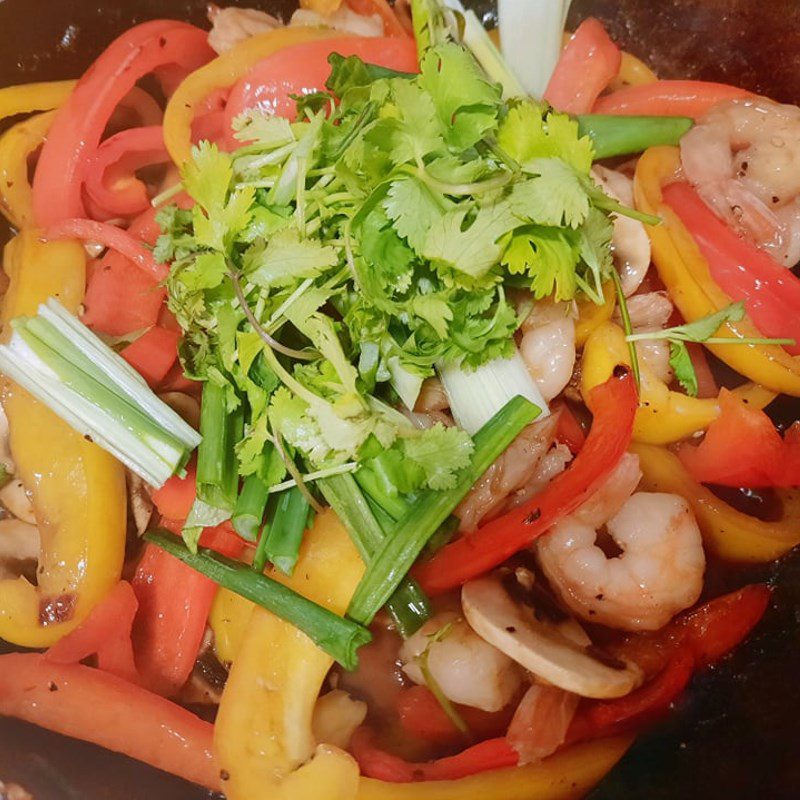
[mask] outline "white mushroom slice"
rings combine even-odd
[[[0,521],[0,579],[13,578],[18,577],[19,562],[37,560],[40,550],[40,535],[37,527],[17,519],[7,518]]]
[[[196,430],[199,429],[200,415],[200,405],[197,399],[189,395],[182,392],[166,392],[158,395],[160,399],[168,405],[185,421]]]
[[[537,620],[532,610],[515,603],[496,578],[482,578],[466,584],[462,590],[462,606],[464,614],[472,629],[488,642],[543,680],[566,691],[590,698],[612,698],[624,696],[642,683],[643,676],[638,667],[628,664],[619,668],[605,664],[586,652],[586,648],[573,640],[574,634],[568,637],[555,625]]]
[[[31,499],[22,481],[18,479],[11,479],[0,491],[0,503],[15,517],[23,521],[32,525],[36,525],[37,521]]]
[[[2,404],[0,404],[0,463],[5,469],[7,474],[13,474],[15,471],[15,466],[10,452],[9,433],[9,426],[6,414]]]
[[[129,504],[137,534],[142,535],[147,529],[153,513],[154,505],[146,483],[142,478],[129,470],[125,470]]]

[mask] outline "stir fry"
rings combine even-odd
[[[0,89],[0,114],[15,119],[0,139],[0,208],[16,232],[4,251],[0,524],[0,635],[14,650],[0,657],[0,712],[117,751],[236,800],[564,799],[583,796],[614,766],[640,732],[666,715],[693,679],[745,641],[769,607],[770,588],[755,584],[718,597],[705,580],[709,564],[770,562],[800,543],[800,424],[776,428],[767,408],[781,394],[800,398],[800,204],[800,110],[728,85],[660,79],[616,44],[593,18],[565,37],[566,3],[531,3],[521,40],[518,3],[501,3],[499,39],[456,1],[310,0],[287,23],[261,10],[211,7],[210,32],[179,21],[147,21],[120,35],[79,80]],[[755,516],[736,502],[742,490],[771,500],[778,514]]]

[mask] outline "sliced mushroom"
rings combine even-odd
[[[635,665],[620,663],[604,663],[592,654],[591,648],[578,642],[574,632],[569,635],[552,622],[538,620],[533,610],[515,603],[497,578],[487,577],[467,583],[462,589],[462,606],[464,614],[472,629],[485,640],[543,680],[566,691],[590,698],[612,698],[624,696],[642,683],[643,674]]]
[[[133,519],[137,535],[142,535],[148,528],[153,511],[154,505],[146,483],[143,479],[128,469],[126,475],[129,508]]]
[[[185,421],[196,430],[199,429],[200,415],[200,405],[196,398],[181,392],[168,392],[159,395],[159,398],[169,406]]]
[[[0,502],[7,509],[10,514],[26,523],[33,525],[37,524],[36,518],[32,502],[30,496],[21,480],[17,479],[11,479],[0,491]]]

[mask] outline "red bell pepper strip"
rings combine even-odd
[[[45,229],[44,238],[49,240],[68,239],[72,238],[99,243],[114,250],[127,258],[148,275],[159,281],[165,280],[169,273],[168,267],[155,261],[152,252],[128,232],[113,225],[88,219],[76,219],[66,219]]]
[[[589,113],[600,95],[619,73],[622,56],[620,48],[611,40],[602,24],[596,18],[589,18],[580,24],[561,55],[543,96],[554,108],[565,113],[580,114]]]
[[[127,217],[144,212],[149,208],[149,198],[144,183],[136,177],[135,172],[145,167],[168,162],[170,158],[164,145],[162,127],[158,125],[124,130],[104,141],[99,147],[94,158],[88,166],[86,178],[86,191],[96,205],[102,209],[106,218],[117,217]]]
[[[220,789],[220,779],[213,752],[213,726],[199,718],[186,709],[106,672],[79,664],[56,663],[39,653],[13,653],[0,656],[0,714],[15,717],[67,736],[84,740],[123,754],[213,790]]]
[[[150,386],[154,387],[161,383],[177,360],[178,353],[177,348],[180,337],[178,332],[160,327],[155,325],[120,352],[121,356],[142,375]]]
[[[714,106],[723,101],[753,97],[752,93],[738,87],[717,83],[692,80],[661,80],[653,83],[627,87],[599,98],[592,110],[598,114],[646,116],[682,116],[691,117],[696,120],[704,116]]]
[[[404,783],[419,781],[433,781],[454,780],[483,772],[518,765],[519,755],[504,737],[490,739],[470,747],[456,755],[428,762],[410,762],[379,749],[373,742],[372,733],[363,727],[356,731],[351,742],[351,750],[365,776],[389,782]]]
[[[708,264],[711,276],[721,289],[735,301],[744,300],[747,312],[755,325],[767,338],[795,338],[796,345],[785,348],[794,355],[800,355],[800,280],[765,253],[744,240],[726,225],[705,203],[696,191],[687,183],[681,182],[664,187],[663,199],[675,212],[694,239]]]
[[[193,460],[187,467],[185,477],[174,476],[167,480],[161,488],[153,491],[151,496],[156,508],[162,517],[172,520],[185,520],[188,516],[196,497],[196,465]]]
[[[47,227],[63,220],[86,217],[82,194],[84,181],[108,123],[119,103],[143,77],[172,65],[179,67],[182,74],[189,74],[215,56],[208,43],[206,32],[188,24],[172,21],[151,21],[137,26],[124,33],[107,48],[84,75],[56,117],[40,156],[33,182],[33,202],[36,219],[40,226]]]
[[[464,734],[455,727],[451,718],[447,715],[439,702],[426,686],[413,686],[403,690],[397,695],[396,708],[402,728],[413,738],[440,744],[464,744]],[[514,712],[513,706],[494,713],[487,712],[468,706],[456,705],[459,714],[468,726],[471,738],[482,739],[500,736],[508,727]]]
[[[367,61],[384,67],[407,72],[418,72],[416,44],[408,37],[387,38],[343,37],[308,42],[281,49],[257,64],[231,91],[225,113],[226,118],[225,129],[231,150],[243,143],[234,138],[232,126],[234,119],[248,109],[257,108],[291,119],[296,116],[296,104],[290,95],[306,94],[323,89],[330,74],[329,56],[332,52],[347,56],[356,55]]]
[[[555,436],[556,441],[567,446],[573,455],[578,454],[586,442],[586,435],[578,420],[567,403],[562,402],[554,405],[551,412],[559,414]]]
[[[637,404],[636,388],[629,369],[618,366],[609,380],[593,389],[590,398],[590,406],[594,414],[593,424],[583,447],[571,466],[528,502],[444,547],[431,559],[414,570],[414,575],[426,592],[436,596],[496,567],[520,550],[529,546],[557,522],[574,511],[602,485],[627,449],[631,439]]]
[[[205,632],[208,615],[218,587],[215,583],[156,546],[147,545],[131,583],[139,603],[139,612],[133,626],[133,642],[139,671],[144,685],[160,695],[172,696],[185,684],[193,669]],[[238,556],[244,543],[229,530],[221,526],[204,530],[200,544],[232,557]]]
[[[78,627],[51,647],[44,656],[47,660],[54,663],[76,663],[96,654],[98,668],[134,683],[138,683],[139,679],[135,664],[131,638],[131,628],[138,609],[138,602],[130,584],[121,580]]]
[[[347,4],[354,12],[363,16],[379,15],[384,25],[384,32],[387,37],[407,37],[413,34],[406,29],[397,15],[396,10],[385,0],[347,0]]]
[[[720,416],[710,425],[700,445],[685,444],[677,451],[683,464],[698,482],[748,488],[800,486],[800,444],[795,433],[783,439],[764,411],[748,406],[727,389],[720,392]]]
[[[660,674],[640,688],[628,695],[614,700],[587,702],[578,709],[567,734],[566,741],[572,743],[587,739],[603,737],[632,731],[666,714],[685,689],[695,669],[695,659],[690,649],[685,646],[678,649]]]

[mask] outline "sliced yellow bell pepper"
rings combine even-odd
[[[249,38],[189,75],[178,87],[166,107],[163,124],[165,145],[175,164],[180,166],[191,157],[191,126],[200,105],[214,91],[232,86],[260,61],[286,47],[312,41],[335,37],[341,34],[329,29],[305,27],[289,27],[271,31]]]
[[[312,712],[325,678],[333,663],[331,658],[294,627],[259,607],[250,616],[248,629],[236,656],[224,691],[215,728],[215,740],[220,766],[229,777],[223,788],[229,800],[320,800],[323,785],[325,800],[352,800],[357,792],[359,769],[352,756],[336,748],[315,742],[312,731]],[[336,613],[343,614],[365,569],[358,553],[334,513],[329,511],[318,516],[312,529],[307,534],[292,578],[274,574],[275,578]]]
[[[11,86],[0,89],[0,120],[19,114],[28,113],[36,111],[48,111],[60,107],[72,91],[76,83],[73,79],[64,81],[40,82]]]
[[[662,186],[674,180],[680,167],[679,150],[673,147],[656,147],[647,151],[639,161],[634,182],[636,206],[639,210],[660,216],[664,222],[659,226],[648,226],[654,261],[661,279],[685,320],[691,322],[714,313],[729,305],[732,301],[712,279],[707,263],[694,240],[673,211],[663,203]],[[773,345],[724,345],[706,345],[710,351],[740,374],[774,392],[800,396],[800,357],[792,357],[782,347]],[[718,336],[739,338],[762,336],[747,318],[739,322],[729,322],[720,329]]]
[[[778,522],[765,522],[741,512],[726,503],[693,479],[675,454],[663,448],[634,443],[630,450],[639,456],[643,477],[642,489],[678,494],[686,499],[691,505],[703,536],[706,548],[719,558],[730,561],[756,563],[773,561],[800,543],[800,504],[797,492],[787,493],[784,498],[784,518]]]
[[[576,800],[583,797],[608,773],[624,754],[632,742],[632,737],[616,737],[576,745],[554,755],[537,764],[482,773],[458,780],[417,783],[389,783],[362,778],[356,800]]]
[[[680,441],[699,431],[705,430],[720,414],[717,398],[705,399],[696,398],[671,390],[640,360],[640,400],[634,424],[633,440],[651,444],[667,444]],[[630,356],[624,333],[620,327],[608,321],[599,327],[589,336],[584,348],[581,366],[581,389],[584,399],[588,402],[590,390],[608,379],[617,364],[630,364]],[[747,384],[735,392],[755,407],[762,408],[774,399],[775,394],[758,386]]]
[[[125,471],[115,459],[79,434],[15,384],[4,383],[2,400],[9,424],[11,452],[20,478],[31,494],[41,535],[41,548],[37,587],[22,578],[0,581],[0,638],[25,647],[48,647],[75,627],[119,580],[124,554],[126,527]],[[39,304],[52,295],[74,313],[83,299],[85,283],[85,255],[82,246],[73,242],[41,243],[40,232],[33,229],[22,232],[6,246],[4,266],[10,281],[2,312],[3,336],[9,336],[9,321],[19,315],[35,313]]]
[[[656,82],[658,79],[657,75],[642,61],[627,51],[623,51],[621,61],[620,70],[617,76],[611,84],[609,88],[613,91],[626,87],[644,85]]]
[[[587,298],[578,303],[578,318],[575,328],[576,347],[580,348],[584,345],[593,331],[611,319],[616,305],[616,293],[613,283],[609,281],[603,285],[604,303],[600,306]]]
[[[339,9],[342,4],[343,0],[300,0],[300,7],[314,11],[324,17],[333,13]]]
[[[31,186],[28,175],[28,158],[42,145],[56,112],[47,112],[30,118],[13,126],[0,139],[0,210],[13,226],[18,229],[34,225],[34,217]]]
[[[214,634],[214,645],[217,658],[223,663],[228,664],[234,662],[247,633],[251,615],[255,605],[244,597],[224,588],[220,588],[215,596],[209,616],[209,624]]]

